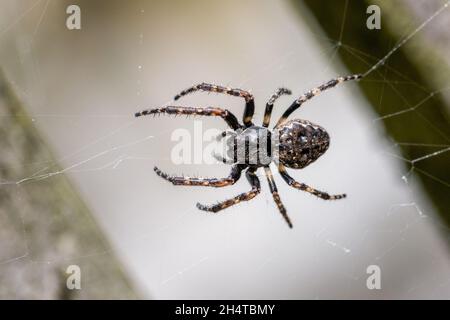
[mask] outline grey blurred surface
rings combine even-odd
[[[96,224],[85,204],[78,196],[65,175],[40,176],[48,165],[54,170],[62,170],[57,166],[52,166],[53,156],[13,92],[0,69],[0,146],[1,152],[0,167],[0,299],[130,299],[138,297],[122,269],[121,262],[117,260],[113,251]],[[72,288],[70,278],[74,265],[80,267],[81,275],[78,289]],[[35,166],[41,166],[41,171],[35,171]],[[25,177],[19,181],[15,180],[18,176]]]
[[[209,203],[232,196],[249,188],[244,179],[231,188],[211,189],[174,187],[157,177],[152,171],[154,164],[170,173],[185,173],[209,176],[225,176],[230,168],[222,165],[175,165],[170,161],[172,131],[182,126],[193,131],[193,120],[167,117],[133,119],[134,112],[144,108],[165,104],[179,91],[193,84],[204,81],[251,89],[257,101],[256,122],[261,121],[265,102],[278,86],[287,86],[297,96],[314,86],[346,72],[334,58],[333,49],[315,26],[302,23],[284,1],[211,2],[207,1],[133,2],[109,1],[78,1],[82,11],[82,30],[69,32],[65,27],[67,1],[3,1],[0,16],[0,59],[8,77],[38,126],[57,154],[59,162],[92,210],[134,282],[149,298],[175,298],[450,298],[450,275],[448,250],[438,232],[444,229],[412,177],[402,180],[406,170],[395,157],[394,143],[386,138],[354,84],[349,83],[316,98],[294,114],[326,127],[332,138],[330,150],[314,164],[302,171],[290,171],[296,179],[331,193],[346,192],[349,197],[345,201],[325,202],[289,187],[276,175],[280,194],[294,223],[294,229],[289,231],[272,201],[265,178],[261,177],[263,192],[258,198],[216,215],[208,215],[195,209],[195,202]],[[242,114],[243,102],[232,97],[200,94],[187,97],[179,102],[187,106],[225,105],[237,115]],[[382,272],[382,290],[367,290],[366,285],[366,267],[373,264],[379,265]],[[283,97],[274,108],[273,120],[278,118],[294,97]],[[225,128],[224,123],[216,119],[204,119],[203,128]]]

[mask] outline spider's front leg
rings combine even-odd
[[[346,197],[346,194],[331,195],[327,193],[313,188],[303,183],[298,182],[287,173],[285,167],[281,164],[279,164],[279,171],[282,177],[287,183],[289,185],[295,188],[309,193],[324,200],[335,200],[342,199]]]
[[[196,85],[192,86],[184,90],[180,93],[175,96],[173,100],[177,100],[182,97],[188,94],[201,90],[201,91],[221,93],[230,95],[244,98],[246,103],[244,113],[243,122],[246,127],[253,125],[252,120],[255,108],[253,95],[247,91],[240,89],[236,88],[232,88],[218,85],[205,83],[203,83]]]
[[[271,97],[267,103],[266,102],[266,106],[262,126],[267,128],[270,122],[272,112],[275,101],[283,95],[290,95],[292,91],[286,88],[279,88]]]
[[[156,167],[154,169],[157,175],[170,182],[175,185],[192,186],[199,186],[222,187],[232,185],[238,181],[241,175],[242,170],[246,167],[240,165],[233,165],[229,176],[225,178],[200,178],[177,176],[172,176],[165,173]]]
[[[265,166],[267,167],[264,167],[265,173],[268,181],[269,187],[273,197],[274,201],[276,204],[281,214],[291,229],[293,226],[288,215],[286,210],[282,202],[278,193],[277,187],[274,180],[271,170],[269,166]]]
[[[249,168],[246,172],[246,176],[252,188],[249,192],[243,193],[231,199],[220,202],[214,205],[203,205],[197,202],[197,208],[204,211],[217,212],[239,203],[242,201],[248,201],[254,198],[258,194],[260,193],[260,182],[256,174],[256,168]]]
[[[241,126],[236,118],[229,110],[215,107],[197,108],[190,107],[172,106],[168,106],[164,107],[144,110],[139,112],[135,113],[135,117],[138,117],[148,115],[153,115],[165,113],[171,115],[177,115],[210,116],[217,116],[222,118],[232,129],[236,130],[242,127]]]
[[[359,74],[355,75],[345,76],[336,78],[329,81],[319,86],[308,91],[302,95],[296,100],[292,103],[290,107],[284,112],[282,116],[278,121],[275,128],[280,126],[284,122],[285,122],[288,117],[304,103],[320,93],[328,89],[335,87],[335,86],[344,82],[354,80],[360,80],[363,76]]]

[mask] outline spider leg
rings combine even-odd
[[[172,176],[167,174],[163,172],[158,168],[154,166],[154,170],[158,176],[159,176],[175,185],[192,186],[199,186],[222,187],[232,185],[239,180],[242,171],[245,167],[237,165],[233,165],[229,176],[224,178],[198,178],[178,176]]]
[[[271,97],[267,103],[266,106],[262,126],[264,127],[268,127],[271,117],[273,106],[275,102],[280,96],[285,95],[283,94],[290,95],[292,91],[286,88],[279,88]]]
[[[346,197],[346,194],[331,195],[327,193],[313,188],[303,183],[298,182],[293,179],[286,171],[285,167],[281,164],[279,164],[279,171],[284,180],[288,183],[287,184],[295,188],[309,193],[324,200],[334,200],[341,199]]]
[[[214,116],[218,116],[222,118],[231,128],[235,130],[240,128],[241,126],[238,122],[237,118],[228,110],[215,107],[197,108],[190,107],[170,106],[164,107],[145,110],[135,113],[135,117],[138,117],[146,115],[154,115],[164,113],[171,115],[183,115]]]
[[[241,194],[231,199],[223,201],[213,205],[203,205],[197,202],[197,208],[204,211],[217,212],[224,209],[239,203],[242,201],[248,201],[254,198],[258,194],[260,193],[260,182],[256,174],[255,175],[256,168],[249,168],[246,172],[247,179],[252,187],[250,191]]]
[[[282,202],[278,193],[277,187],[274,180],[271,170],[269,166],[265,166],[267,167],[264,167],[265,172],[268,182],[274,201],[276,204],[281,214],[287,223],[290,228],[294,227],[293,226],[288,215],[286,210]]]
[[[332,88],[341,83],[352,80],[358,80],[362,78],[362,75],[358,74],[353,75],[335,78],[319,86],[308,91],[302,95],[296,100],[292,103],[290,107],[284,112],[282,116],[278,121],[275,128],[281,125],[289,116],[291,114],[297,109],[304,103],[320,93],[328,89]]]
[[[177,100],[182,97],[188,94],[201,90],[201,91],[221,93],[230,95],[244,98],[246,102],[243,119],[244,125],[247,127],[253,125],[252,120],[255,108],[253,95],[247,91],[242,90],[242,89],[226,87],[212,84],[204,83],[192,86],[184,90],[180,93],[175,96],[173,100]]]

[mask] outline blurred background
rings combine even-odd
[[[312,1],[108,1],[0,0],[0,266],[0,298],[65,299],[93,298],[136,299],[450,299],[449,225],[450,219],[450,123],[449,119],[450,9],[440,0]],[[342,85],[313,99],[291,116],[319,123],[331,134],[330,151],[304,170],[289,171],[295,179],[330,193],[347,193],[348,199],[328,203],[286,185],[273,168],[280,195],[295,226],[289,229],[278,212],[261,171],[262,194],[250,202],[240,204],[215,215],[196,210],[195,202],[210,203],[226,199],[250,188],[244,178],[232,187],[220,189],[175,187],[153,174],[154,165],[169,173],[214,177],[227,176],[230,168],[222,164],[175,165],[171,159],[173,130],[183,128],[194,134],[194,119],[166,117],[133,118],[135,111],[169,104],[175,94],[196,83],[208,82],[251,90],[256,100],[255,124],[261,122],[266,100],[280,85],[292,89],[293,96],[280,98],[273,111],[273,124],[296,96],[336,76],[367,72],[399,43],[399,48],[361,81]],[[176,102],[186,106],[223,106],[241,117],[243,100],[220,95],[197,93]],[[373,3],[381,8],[381,29],[367,29],[367,7]],[[81,272],[81,290],[69,290],[66,284],[69,265],[79,265]],[[69,30],[66,25],[68,6],[75,4],[80,7],[81,29]],[[367,289],[367,268],[373,264],[381,269],[381,290]],[[219,119],[201,118],[203,129],[225,129],[225,123]],[[426,20],[426,27],[414,32]]]

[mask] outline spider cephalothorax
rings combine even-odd
[[[353,75],[334,79],[307,92],[294,101],[278,121],[271,132],[268,128],[274,103],[282,94],[291,94],[290,90],[283,88],[278,89],[267,102],[262,126],[257,126],[252,123],[254,111],[254,99],[250,93],[242,90],[204,83],[190,87],[175,96],[175,101],[187,94],[200,90],[227,94],[244,98],[246,102],[242,126],[229,110],[213,107],[199,108],[175,106],[169,106],[141,111],[135,114],[136,117],[146,115],[163,113],[177,115],[217,116],[223,118],[232,130],[231,134],[224,132],[219,138],[228,137],[230,149],[226,157],[215,156],[223,162],[232,164],[230,176],[223,178],[192,178],[180,176],[172,176],[163,172],[156,167],[154,169],[158,175],[176,185],[222,187],[234,184],[240,178],[242,171],[246,168],[246,176],[252,188],[247,192],[214,205],[207,206],[197,203],[197,207],[201,210],[213,212],[217,212],[243,201],[247,201],[255,197],[260,191],[260,182],[256,172],[259,167],[263,167],[266,175],[273,198],[280,212],[291,228],[292,224],[282,203],[269,165],[272,161],[278,166],[278,170],[282,177],[290,186],[305,191],[325,200],[332,200],[344,198],[345,194],[331,195],[294,180],[286,171],[286,167],[297,169],[303,168],[316,160],[328,149],[330,140],[329,136],[325,129],[309,121],[297,119],[287,121],[288,116],[297,109],[305,102],[325,90],[345,81],[361,79],[362,75]]]

